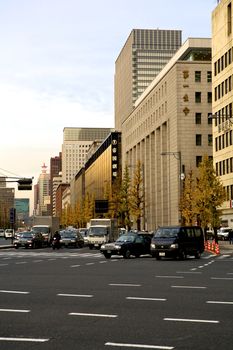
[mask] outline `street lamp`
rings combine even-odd
[[[182,196],[182,181],[183,181],[185,177],[184,173],[182,173],[181,153],[180,151],[179,151],[167,151],[169,152],[164,152],[160,153],[162,157],[163,156],[168,156],[172,155],[173,157],[179,161],[179,204]],[[180,222],[182,221],[181,212],[180,210],[180,216],[179,220]],[[170,174],[169,175],[170,177]],[[170,204],[171,206],[171,203]]]
[[[208,119],[215,120],[215,126],[217,126],[217,121],[218,123],[218,132],[230,130],[233,124],[233,117],[232,113],[226,114],[214,113],[216,114],[212,114],[208,115]]]

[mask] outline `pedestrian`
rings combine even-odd
[[[231,230],[233,229],[229,230],[229,235],[228,236],[229,240],[229,244],[233,244],[233,230]]]

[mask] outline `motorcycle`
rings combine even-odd
[[[58,249],[62,248],[61,247],[60,240],[58,237],[54,237],[52,241],[52,248],[53,250]]]

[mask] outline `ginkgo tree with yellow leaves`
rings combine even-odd
[[[206,229],[209,225],[214,229],[215,233],[220,225],[221,210],[219,209],[223,203],[226,197],[225,191],[221,181],[217,175],[213,166],[213,161],[208,156],[204,156],[203,161],[199,164],[197,177],[194,180],[192,171],[189,173],[184,182],[182,197],[180,203],[181,215],[185,224],[195,224],[196,222]]]

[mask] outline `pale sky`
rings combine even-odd
[[[49,164],[49,160],[61,151],[64,127],[114,127],[114,77],[115,61],[132,29],[167,29],[182,30],[182,39],[183,43],[188,37],[211,37],[211,13],[217,5],[217,0],[116,0],[0,0],[0,131],[0,174],[34,177],[36,183],[43,163]],[[28,197],[28,192],[23,192],[21,196]]]

